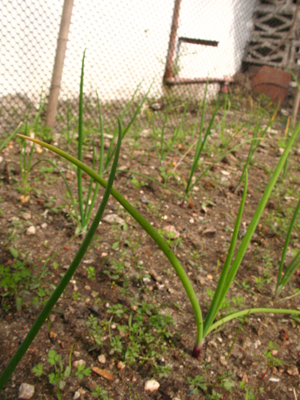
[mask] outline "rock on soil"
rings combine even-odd
[[[35,392],[35,388],[33,385],[25,383],[23,383],[20,385],[18,398],[21,399],[31,399],[33,396]]]
[[[36,231],[36,228],[33,226],[31,226],[27,228],[26,233],[28,235],[35,235]]]
[[[104,221],[110,224],[116,224],[123,225],[125,224],[125,220],[120,217],[116,214],[109,214],[104,217],[103,220]]]
[[[152,379],[147,381],[146,380],[145,387],[145,391],[149,391],[152,392],[158,390],[158,389],[160,386],[159,382],[155,381],[157,380]]]

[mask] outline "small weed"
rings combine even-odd
[[[128,314],[128,309],[119,304],[111,306],[107,309],[107,313],[112,317],[107,321],[101,321],[91,314],[86,324],[89,328],[88,333],[99,348],[102,346],[106,331],[108,330],[111,350],[111,354],[117,353],[120,360],[120,354],[126,363],[130,365],[138,362],[143,363],[149,359],[153,361],[161,358],[161,354],[166,350],[167,341],[172,335],[167,328],[174,323],[169,314],[161,315],[157,309],[151,304],[142,301],[136,311],[131,311],[127,325],[123,324],[123,317]],[[154,367],[154,373],[167,375],[169,368],[159,368]],[[117,329],[112,330],[112,323]]]
[[[96,398],[103,400],[114,400],[113,398],[109,397],[108,392],[101,387],[100,386],[96,386],[94,390],[93,388],[91,395]]]
[[[255,400],[256,398],[254,393],[251,389],[247,387],[247,384],[243,381],[242,381],[239,386],[239,388],[246,391],[245,398],[245,400]]]
[[[27,264],[27,260],[26,259],[22,261],[20,260],[15,261],[13,265],[11,266],[0,265],[0,294],[2,298],[13,298],[17,309],[17,311],[21,311],[24,299],[28,297],[30,289],[34,286],[39,289],[39,284],[38,276],[34,274]],[[10,308],[9,304],[6,305]]]
[[[72,294],[72,297],[73,301],[78,301],[83,300],[83,298],[81,294],[79,293],[81,292],[75,292],[75,290]]]
[[[187,378],[188,382],[190,386],[190,390],[192,391],[192,394],[197,395],[199,392],[199,390],[206,392],[207,390],[206,378],[205,377],[200,375],[196,375],[194,378],[188,377]]]
[[[105,333],[103,329],[99,324],[99,320],[95,316],[91,314],[86,324],[89,328],[88,333],[93,339],[98,347],[101,347],[103,344],[103,342],[102,337],[103,339]]]
[[[73,347],[72,345],[69,357],[69,363],[65,368],[62,361],[61,355],[54,350],[50,350],[48,353],[48,357],[47,361],[50,365],[54,371],[49,373],[44,372],[43,365],[39,364],[32,369],[33,373],[38,377],[44,375],[48,375],[49,383],[55,386],[58,399],[62,400],[61,390],[63,390],[67,382],[67,379],[72,376],[72,369],[71,362]],[[77,370],[74,375],[81,379],[85,376],[89,376],[91,373],[91,369],[84,366],[86,365],[78,365]]]
[[[269,348],[268,350],[264,350],[263,353],[266,358],[267,366],[266,370],[262,376],[261,375],[261,380],[263,380],[268,372],[270,368],[274,367],[275,366],[281,366],[283,363],[279,358],[275,357],[274,352],[277,352],[278,348],[274,343],[275,342],[271,341],[269,343]]]
[[[153,370],[153,374],[159,378],[167,378],[169,375],[171,371],[171,370],[170,366],[166,365],[164,365],[154,364],[152,368]]]
[[[95,280],[96,276],[95,272],[95,268],[92,266],[90,266],[86,268],[87,274],[88,279]]]

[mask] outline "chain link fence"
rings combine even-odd
[[[300,57],[299,9],[297,0],[227,0],[174,0],[143,2],[138,0],[96,1],[75,0],[73,7],[62,76],[60,84],[58,111],[56,117],[56,130],[64,129],[70,120],[76,120],[82,54],[86,48],[84,91],[86,104],[85,117],[92,124],[98,124],[98,113],[96,109],[96,90],[100,98],[106,123],[115,125],[115,118],[122,111],[139,84],[138,96],[143,96],[152,84],[147,105],[162,103],[168,99],[193,96],[196,100],[203,97],[207,77],[210,83],[209,92],[212,97],[220,90],[227,91],[231,82],[246,85],[243,79],[235,79],[242,67],[244,72],[251,66],[267,65],[284,69],[293,68],[296,72]],[[28,113],[35,114],[41,97],[46,99],[46,110],[50,88],[63,7],[66,0],[49,0],[43,3],[32,0],[2,0],[0,7],[1,27],[0,123],[2,135],[10,132]]]

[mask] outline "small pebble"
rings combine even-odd
[[[18,398],[21,399],[31,399],[33,396],[35,392],[35,388],[33,385],[25,383],[22,383],[19,388],[19,393]]]
[[[118,362],[117,367],[117,368],[121,370],[125,368],[126,366],[122,361]]]
[[[260,340],[256,340],[254,343],[254,348],[257,349],[260,345],[261,347],[261,343]]]
[[[48,224],[46,223],[42,223],[41,226],[42,229],[46,229],[48,226]]]
[[[86,361],[81,359],[79,360],[77,360],[73,362],[73,366],[76,368],[80,365],[84,365],[84,366],[86,365]]]
[[[98,356],[98,360],[101,364],[105,364],[106,362],[106,358],[104,354],[102,354]]]
[[[148,205],[149,203],[149,201],[145,195],[143,195],[140,199],[140,201],[144,204]]]
[[[268,380],[271,382],[276,382],[276,383],[280,381],[280,379],[273,377],[272,377]]]
[[[158,390],[158,389],[160,386],[159,382],[155,381],[157,380],[152,379],[147,381],[146,381],[144,389],[146,390],[144,391],[148,391],[152,392]]]
[[[180,233],[177,231],[176,230],[174,226],[172,225],[168,225],[164,227],[163,226],[163,231],[164,231],[168,233],[170,233],[170,239],[175,239],[180,237]]]
[[[123,225],[125,224],[125,220],[117,215],[118,214],[109,214],[111,215],[107,215],[103,218],[103,222],[104,221],[110,224],[114,224]]]
[[[31,218],[31,214],[29,212],[25,212],[24,214],[23,212],[23,218],[26,220],[30,220]]]
[[[220,364],[224,366],[227,366],[228,363],[225,357],[226,356],[221,356],[220,359]]]
[[[36,231],[36,228],[33,226],[31,226],[27,228],[26,233],[28,235],[35,235]]]
[[[20,198],[21,203],[24,204],[28,203],[30,199],[30,196],[27,196],[21,195]]]
[[[77,390],[74,394],[73,399],[76,400],[80,398],[80,392],[78,391]]]
[[[299,374],[298,367],[297,369],[296,365],[294,365],[290,367],[287,370],[287,374],[291,375],[292,376],[298,376]]]

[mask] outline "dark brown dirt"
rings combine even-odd
[[[199,361],[191,357],[196,331],[192,309],[182,286],[172,267],[155,244],[129,215],[111,198],[104,214],[114,213],[125,219],[127,229],[101,222],[93,243],[65,292],[12,376],[1,395],[2,399],[17,399],[20,384],[26,382],[35,386],[35,393],[32,399],[57,399],[55,388],[49,382],[46,374],[36,378],[31,369],[41,362],[48,374],[54,370],[47,362],[47,352],[54,349],[61,355],[64,366],[68,366],[70,350],[73,344],[72,362],[83,359],[88,367],[106,369],[114,375],[114,380],[108,381],[94,372],[80,381],[77,377],[69,378],[62,394],[62,399],[72,399],[76,391],[81,390],[80,399],[90,399],[93,388],[98,385],[107,390],[111,399],[245,399],[247,387],[249,399],[297,399],[300,395],[299,372],[300,363],[299,322],[287,315],[253,314],[242,320],[232,321],[207,336]],[[14,295],[5,296],[5,290],[0,287],[1,302],[0,359],[1,371],[5,367],[31,327],[41,307],[73,258],[82,240],[74,236],[76,225],[68,213],[70,202],[61,178],[52,171],[40,171],[41,163],[29,176],[31,191],[23,194],[21,176],[18,168],[20,147],[16,139],[2,152],[0,198],[0,224],[1,264],[13,270],[15,261],[8,249],[12,247],[18,251],[19,259],[27,258],[26,269],[34,276],[41,276],[36,286],[30,283],[23,294],[23,308],[17,312]],[[246,144],[214,166],[213,170],[202,178],[186,203],[182,204],[182,195],[178,196],[154,182],[125,172],[118,172],[114,185],[158,230],[173,224],[181,239],[173,242],[172,246],[192,282],[204,314],[208,312],[209,296],[207,289],[215,290],[226,255],[243,189],[234,190],[248,154],[249,144]],[[292,152],[285,181],[281,178],[269,201],[228,296],[230,308],[234,308],[234,302],[242,301],[236,308],[265,307],[299,308],[299,297],[290,297],[299,286],[300,280],[297,271],[278,299],[273,300],[277,274],[288,222],[298,200],[299,182],[299,153],[297,145]],[[117,324],[129,326],[129,315],[134,315],[144,302],[155,306],[159,313],[172,315],[174,326],[169,326],[170,337],[165,336],[149,346],[148,351],[158,346],[156,355],[151,358],[145,349],[131,362],[125,359],[124,353],[112,352],[110,338],[120,335]],[[279,159],[279,141],[283,141],[285,125],[278,118],[274,124],[275,134],[267,133],[265,139],[255,155],[255,162],[249,174],[249,186],[240,237],[250,221],[272,171]],[[136,144],[132,138],[126,139],[122,145],[119,166],[145,174],[164,182],[159,170],[160,166],[150,133],[141,136]],[[114,317],[111,332],[106,331],[103,347],[97,348],[86,324],[91,314],[104,323],[109,321],[108,307],[118,304],[127,309],[121,318]],[[194,150],[191,150],[167,181],[167,186],[182,194]],[[194,142],[187,137],[178,142],[162,166],[170,172]],[[210,165],[222,152],[220,140],[216,131],[210,139],[202,160],[204,167]],[[194,395],[187,379],[199,375],[204,377],[207,388]],[[160,388],[152,393],[144,391],[144,383],[152,377],[160,383]],[[45,150],[42,154],[34,153],[34,159],[45,157],[55,160],[69,170],[70,166]],[[266,354],[271,340],[278,349],[271,354],[278,359],[268,366]],[[153,364],[171,367],[168,376],[158,376],[153,369]],[[299,250],[299,225],[294,228],[290,248]],[[244,132],[234,138],[229,147],[248,138],[251,132]],[[76,198],[76,176],[69,172],[68,181]],[[229,121],[247,119],[241,113],[233,112],[228,116]],[[121,337],[124,349],[130,345],[130,338],[127,333]],[[116,274],[113,268],[119,260],[123,262],[122,272]],[[28,236],[25,232],[31,224],[36,228],[36,234]],[[227,379],[235,385],[228,392],[223,387]],[[94,267],[95,279],[88,277],[88,266]],[[103,353],[106,358],[105,364],[100,364],[97,357]],[[157,332],[147,324],[147,330],[155,336]],[[120,361],[125,363],[125,369],[117,369]],[[21,195],[30,197],[28,202],[22,202]],[[148,206],[140,200],[145,194]],[[65,148],[63,137],[58,144]],[[189,117],[192,122],[195,117],[192,112]],[[84,184],[88,188],[88,180],[84,178]],[[198,177],[203,166],[195,173]]]

